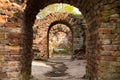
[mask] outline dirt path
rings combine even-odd
[[[30,80],[86,80],[81,78],[85,75],[85,69],[86,61],[84,60],[79,60],[71,61],[68,59],[51,59],[47,62],[39,61],[33,61],[32,65],[33,65],[32,69],[33,79]]]

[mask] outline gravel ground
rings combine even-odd
[[[50,60],[46,62],[42,61],[33,61],[32,64],[32,72],[33,78],[30,80],[85,80],[87,79],[82,79],[82,78],[85,74],[85,70],[86,60],[78,60],[70,61],[70,59],[65,59],[61,58],[63,59],[57,58],[53,58],[55,59],[50,59]]]

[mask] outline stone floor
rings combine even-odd
[[[87,79],[83,79],[83,77],[85,74],[85,70],[86,60],[78,60],[70,61],[70,59],[60,58],[53,58],[46,62],[42,61],[33,61],[32,64],[32,71],[33,79],[30,80],[85,80]]]

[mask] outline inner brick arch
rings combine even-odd
[[[119,76],[109,76],[113,74],[111,73],[119,74],[118,72],[106,70],[106,71],[101,70],[104,68],[106,68],[110,69],[116,66],[113,64],[116,63],[117,65],[118,56],[110,55],[107,54],[107,52],[111,53],[111,48],[113,51],[114,52],[119,51],[118,46],[120,45],[117,45],[117,46],[111,43],[112,38],[113,39],[114,39],[115,35],[112,36],[114,37],[108,37],[108,34],[111,35],[113,35],[108,31],[112,28],[107,27],[109,26],[116,27],[118,24],[119,26],[119,16],[118,18],[119,12],[116,10],[119,10],[119,0],[98,0],[94,1],[86,0],[76,0],[78,1],[70,0],[71,1],[65,0],[54,0],[50,1],[46,0],[43,1],[39,0],[28,0],[26,10],[25,8],[24,25],[25,23],[23,31],[25,33],[24,36],[25,36],[27,40],[32,40],[33,35],[30,33],[33,33],[32,27],[34,23],[35,17],[39,11],[39,9],[41,9],[48,5],[48,4],[57,3],[61,3],[59,2],[65,3],[72,4],[80,9],[83,14],[88,26],[87,31],[88,35],[87,36],[87,43],[86,41],[87,49],[87,62],[88,60],[87,67],[87,75],[90,80],[104,80],[115,79],[119,79]],[[25,42],[25,45],[21,47],[23,47],[23,51],[25,50],[27,51],[22,54],[32,53],[31,51],[32,41],[27,41],[29,42]],[[30,69],[30,67],[28,68],[25,66],[28,66],[28,64],[24,65],[23,63],[22,73],[29,76],[31,74]],[[26,62],[25,63],[28,63],[26,59],[26,57],[31,57],[32,54],[30,54],[23,57]],[[110,43],[103,42],[103,39],[111,41],[110,42]],[[31,65],[31,61],[30,59],[29,66],[32,66]],[[117,25],[115,26],[109,24],[113,24],[112,23]],[[115,14],[117,15],[112,17],[111,15],[113,15]],[[110,13],[107,14],[105,13],[106,11]],[[107,6],[111,7],[109,8],[105,7]],[[103,32],[104,30],[109,30],[107,31]],[[102,65],[104,64],[110,64],[108,65]],[[114,65],[113,67],[110,65]],[[23,42],[25,39],[24,37]],[[118,31],[117,34],[119,34]],[[116,68],[113,69],[116,70]],[[110,63],[113,62],[115,63]],[[105,37],[106,35],[107,37]],[[27,33],[29,34],[26,34]],[[118,38],[117,39],[118,41]],[[28,46],[30,47],[27,47]]]
[[[48,47],[47,45],[48,56],[49,58],[49,35],[51,28],[58,24],[66,25],[66,28],[67,26],[70,30],[72,37],[72,42],[71,40],[72,46],[71,45],[72,49],[71,51],[73,52],[73,34],[74,34],[70,24],[69,24],[64,21],[56,21],[52,23],[51,24],[49,27],[47,34],[47,43]],[[60,30],[64,32],[66,31]]]

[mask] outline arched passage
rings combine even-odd
[[[99,36],[103,33],[99,33],[99,29],[100,31],[107,21],[107,23],[112,23],[113,19],[110,19],[111,14],[114,14],[117,13],[118,15],[118,11],[115,10],[116,7],[117,9],[117,5],[115,8],[114,6],[114,9],[115,13],[114,12],[112,13],[110,11],[109,9],[105,8],[106,4],[110,5],[109,6],[113,4],[117,4],[119,2],[112,0],[114,1],[103,1],[105,0],[101,1],[97,0],[98,1],[93,1],[85,0],[87,1],[80,0],[76,1],[76,2],[72,0],[70,1],[66,0],[62,1],[64,0],[55,0],[48,2],[49,1],[40,2],[33,0],[35,1],[30,0],[29,2],[28,0],[28,3],[27,7],[25,11],[26,16],[36,15],[37,14],[39,9],[42,8],[47,5],[53,3],[57,3],[61,2],[64,3],[73,4],[73,5],[78,7],[80,9],[84,16],[88,25],[88,30],[87,41],[86,46],[87,44],[87,56],[88,62],[87,69],[88,69],[87,71],[89,79],[108,79],[111,77],[107,75],[106,76],[101,76],[101,74],[103,75],[104,72],[101,72],[102,67],[103,68],[104,68],[108,67],[104,65],[105,66],[99,65],[105,62],[107,62],[109,65],[110,61],[112,61],[116,62],[116,57],[110,56],[111,57],[102,55],[101,48],[102,46],[102,50],[103,52],[107,50],[108,52],[109,50],[111,45],[112,47],[112,44],[109,44],[109,49],[107,48],[106,50],[105,46],[108,46],[101,43],[99,43],[100,39],[102,39],[102,36]],[[106,11],[110,12],[110,14],[106,15],[104,15],[104,11]],[[36,16],[32,17],[31,18],[32,22],[34,21],[35,17]],[[110,60],[106,58],[109,58],[112,57],[112,59],[110,59]],[[112,74],[112,70],[111,72],[108,74]],[[33,6],[37,6],[33,8],[32,6]],[[30,8],[31,12],[29,10]],[[34,11],[34,12],[32,11],[33,9]],[[109,30],[109,28],[106,29]],[[32,30],[31,28],[30,32]],[[119,47],[117,46],[116,46],[114,47]],[[102,11],[103,13],[100,12]],[[26,13],[29,12],[28,14]],[[109,68],[110,70],[110,65]],[[29,5],[33,5],[31,6]],[[109,33],[108,31],[107,33]],[[113,78],[115,78],[114,76]],[[39,4],[40,3],[42,4]],[[26,18],[27,20],[27,17]]]
[[[48,47],[47,45],[49,40],[47,40],[47,38],[49,31],[50,30],[53,25],[54,27],[54,25],[59,23],[64,24],[67,26],[69,26],[70,30],[71,30],[74,41],[75,44],[76,42],[76,44],[72,46],[75,47],[78,43],[77,44],[77,39],[82,35],[80,31],[82,31],[82,28],[86,26],[83,26],[83,22],[82,20],[84,19],[80,18],[82,19],[75,17],[76,16],[68,13],[52,13],[50,14],[44,18],[39,20],[36,20],[37,25],[36,25],[38,28],[36,35],[36,38],[34,39],[34,43],[41,53],[43,57],[42,58],[46,60],[48,59],[48,54],[47,56],[48,52]],[[73,50],[74,51],[76,48],[73,49]],[[76,47],[79,48],[79,47],[80,46]],[[75,36],[74,34],[75,31]]]
[[[71,47],[70,45],[69,45],[71,48],[71,50],[69,49],[71,51],[71,55],[72,55],[73,49],[73,33],[71,32],[73,32],[70,27],[71,26],[63,23],[66,23],[63,21],[64,22],[60,21],[55,21],[57,22],[52,23],[49,28],[48,30],[47,37],[47,43],[48,47],[47,45],[48,49],[48,57],[50,53],[49,50],[49,46],[50,48],[49,43],[49,39],[50,35],[49,35],[52,28],[54,28],[54,26],[58,24],[61,25],[61,26],[58,26],[58,30],[60,27],[61,29],[57,31],[60,32],[60,31],[63,32],[68,35],[68,34],[71,35],[72,35],[70,39],[72,40],[70,41],[69,39],[70,43],[72,43]],[[68,31],[65,30],[68,26],[69,29],[66,30]],[[63,24],[66,26],[61,27]],[[68,30],[70,29],[70,31]],[[66,28],[63,28],[64,27]]]
[[[87,62],[88,60],[87,67],[87,74],[90,80],[95,80],[93,79],[100,80],[110,80],[120,79],[119,72],[118,70],[120,69],[119,62],[119,42],[120,16],[119,18],[120,12],[120,1],[118,0],[97,0],[93,1],[87,0],[76,0],[78,1],[70,0],[71,1],[65,0],[54,0],[50,1],[46,0],[43,1],[39,0],[30,0],[24,1],[28,3],[25,3],[26,7],[24,13],[22,10],[24,7],[20,5],[21,7],[14,5],[16,4],[11,4],[8,0],[4,3],[8,5],[7,6],[3,4],[4,0],[0,0],[3,2],[0,2],[2,5],[1,7],[2,11],[0,15],[2,15],[2,19],[3,19],[2,23],[1,34],[2,38],[0,40],[2,42],[9,41],[5,43],[1,43],[2,45],[0,49],[1,50],[0,55],[0,62],[5,64],[1,66],[0,71],[0,79],[15,79],[19,79],[23,76],[23,80],[27,80],[30,76],[31,72],[31,68],[32,50],[31,52],[32,44],[33,32],[32,27],[34,23],[35,17],[39,10],[50,4],[55,3],[65,3],[72,4],[80,9],[84,16],[86,20],[88,26],[86,43],[87,47]],[[6,66],[10,66],[9,64],[12,60],[13,64],[15,60],[19,62],[15,64],[19,64],[22,55],[21,67],[17,67],[17,71],[11,72],[11,69],[8,67],[10,70],[6,70]],[[16,30],[15,27],[20,28],[20,26],[23,26],[22,33],[22,38],[18,33],[10,31],[6,31],[8,27],[12,27],[11,28]],[[21,43],[22,43],[20,48],[20,44],[11,43],[8,39],[16,39],[16,38],[20,40],[23,39]],[[14,76],[10,76],[10,74],[14,74],[16,73],[19,75]],[[24,19],[21,17],[23,13],[24,15]],[[11,14],[7,13],[6,10],[11,13],[13,14]],[[23,19],[23,24],[18,22],[21,21],[21,23]],[[12,26],[7,24],[11,24],[12,22]],[[12,32],[12,36],[11,38],[11,34]],[[14,65],[13,68],[15,68]],[[2,7],[5,6],[4,8]],[[10,17],[5,17],[8,16]],[[8,34],[3,34],[6,33]],[[14,24],[14,28],[13,27]]]

